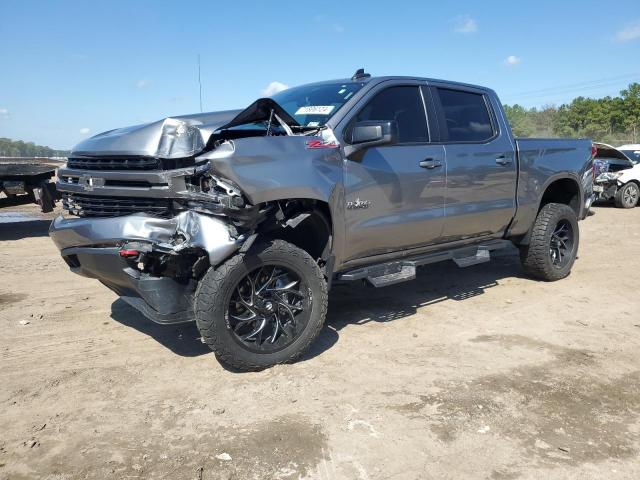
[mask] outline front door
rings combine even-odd
[[[439,242],[444,224],[444,192],[446,176],[445,150],[443,146],[430,144],[429,132],[422,91],[417,84],[382,87],[372,93],[370,99],[349,124],[369,120],[395,121],[398,126],[398,144],[370,148],[357,158],[346,160],[345,184],[346,208],[346,260],[387,253]]]

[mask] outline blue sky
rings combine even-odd
[[[151,1],[58,1],[0,0],[0,136],[30,141],[58,148],[68,148],[83,138],[105,130],[199,110],[196,55],[201,54],[204,111],[245,107],[274,81],[291,86],[319,80],[348,77],[360,66],[375,75],[417,75],[477,83],[494,88],[505,102],[533,106],[568,101],[577,95],[594,96],[614,95],[632,81],[640,81],[640,5],[637,0],[504,2],[356,1],[277,2]]]

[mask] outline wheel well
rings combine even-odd
[[[326,261],[331,251],[332,233],[332,219],[330,209],[326,202],[306,199],[288,199],[274,202],[277,206],[274,222],[269,222],[259,234],[259,237],[284,240],[304,250],[317,260],[321,259]]]
[[[575,212],[578,217],[580,214],[580,190],[578,185],[573,179],[563,178],[565,179],[556,180],[547,187],[543,195],[538,211],[542,209],[546,204],[553,203],[558,203],[570,206]]]

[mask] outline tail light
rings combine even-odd
[[[591,150],[591,157],[594,158],[597,154],[597,147],[593,144],[592,143]]]
[[[119,251],[119,255],[122,257],[126,258],[135,257],[139,256],[140,252],[137,250],[125,249],[123,249]]]

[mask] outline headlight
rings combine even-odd
[[[158,151],[159,156],[166,158],[179,158],[192,156],[204,148],[204,143],[198,129],[194,126],[182,121],[173,119],[167,119],[164,123],[160,140]]]

